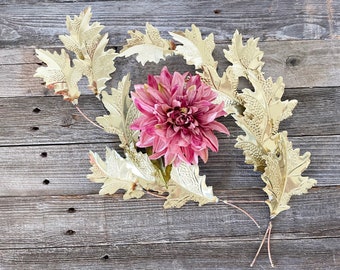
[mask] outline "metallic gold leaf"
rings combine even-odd
[[[202,69],[201,78],[218,93],[217,102],[225,101],[225,110],[233,113],[238,125],[245,131],[245,135],[238,136],[236,146],[242,149],[247,163],[253,164],[255,170],[263,171],[262,178],[266,184],[264,191],[270,196],[267,201],[272,217],[289,208],[288,203],[292,195],[306,193],[317,181],[301,175],[309,164],[310,152],[300,156],[299,149],[293,149],[286,132],[279,133],[279,123],[291,115],[298,101],[281,101],[284,89],[282,77],[274,83],[271,78],[265,79],[262,72],[263,62],[261,61],[263,54],[257,46],[258,40],[251,38],[243,46],[242,37],[236,30],[228,50],[224,50],[225,57],[232,64],[220,77],[217,71],[217,64],[212,55],[215,46],[213,33],[203,40],[199,28],[192,24],[192,29],[184,32],[170,32],[173,38],[182,44],[177,46],[175,53],[183,56],[188,65],[195,65],[195,69]],[[118,85],[118,89],[112,88],[112,94],[102,91],[102,101],[110,114],[96,118],[106,131],[118,135],[127,158],[122,158],[116,151],[107,149],[105,162],[97,154],[90,152],[92,174],[88,175],[89,180],[103,184],[100,194],[112,194],[121,189],[126,191],[124,198],[138,198],[143,196],[145,190],[153,190],[163,193],[169,191],[164,207],[180,207],[192,200],[202,205],[209,202],[217,202],[218,198],[213,195],[212,188],[206,185],[205,176],[200,176],[198,166],[183,164],[170,170],[171,180],[166,184],[161,166],[157,166],[150,160],[148,155],[136,150],[135,145],[138,133],[130,130],[130,124],[140,115],[129,96],[130,81],[128,74]],[[37,56],[48,66],[38,68],[35,76],[43,78],[49,88],[54,89],[57,94],[62,94],[66,99],[76,103],[80,93],[77,85],[83,74],[87,77],[91,89],[99,96],[114,69],[113,61],[117,55],[113,49],[105,51],[108,41],[107,34],[101,35],[102,25],[97,22],[90,25],[91,11],[89,7],[73,19],[68,17],[66,22],[70,35],[61,35],[60,38],[67,49],[75,53],[77,58],[71,62],[69,55],[63,49],[60,54],[37,49]],[[174,52],[175,47],[172,42],[161,38],[158,30],[147,22],[145,35],[138,31],[128,31],[131,37],[123,48],[119,56],[129,56],[135,54],[138,61],[144,65],[148,61],[157,63]],[[254,89],[245,89],[238,91],[239,77],[245,77],[252,85]]]
[[[241,148],[243,151],[244,156],[245,154],[245,163],[254,165],[254,171],[260,171],[262,172],[266,166],[266,163],[264,158],[262,157],[266,154],[263,150],[261,146],[261,143],[257,141],[251,132],[247,131],[245,127],[241,128],[246,132],[245,136],[241,135],[237,137],[237,142],[235,145],[236,148]]]
[[[113,61],[117,55],[113,49],[105,50],[105,48],[108,42],[107,33],[103,36],[102,36],[92,51],[87,51],[87,54],[84,55],[84,59],[77,59],[73,62],[78,62],[82,67],[84,75],[88,78],[89,88],[95,93],[93,94],[99,95],[103,89],[107,88],[106,87],[105,83],[112,78],[111,77],[110,74],[114,72],[116,69]]]
[[[102,36],[99,32],[104,28],[97,22],[89,25],[92,14],[90,8],[87,8],[72,20],[68,15],[66,25],[71,35],[60,35],[59,37],[64,44],[65,48],[75,53],[78,58],[73,60],[73,66],[71,67],[69,55],[63,50],[59,56],[55,51],[53,54],[43,50],[36,50],[38,58],[47,64],[47,67],[39,67],[36,72],[35,77],[43,77],[49,89],[54,89],[56,94],[64,95],[64,99],[76,104],[81,93],[80,92],[77,85],[82,76],[85,75],[88,79],[90,88],[97,96],[105,87],[105,83],[111,78],[110,74],[115,71],[113,60],[117,55],[113,49],[105,51],[105,48],[108,42],[107,34]]]
[[[257,47],[258,41],[258,37],[257,39],[249,38],[245,46],[243,46],[242,39],[242,35],[236,30],[233,36],[232,44],[228,46],[230,50],[223,50],[225,56],[227,60],[233,64],[233,69],[236,75],[240,77],[244,77],[248,78],[248,76],[254,74],[250,72],[253,71],[260,72],[264,64],[261,60],[263,56],[263,52]]]
[[[131,82],[127,74],[118,84],[118,89],[112,88],[111,91],[111,95],[104,91],[102,93],[102,101],[105,107],[110,113],[109,115],[105,115],[100,117],[97,117],[96,120],[100,125],[104,127],[105,131],[118,135],[122,143],[122,147],[130,145],[131,142],[135,142],[138,136],[137,132],[130,129],[130,126],[135,119],[139,116],[139,111],[135,107],[129,95],[129,91]]]
[[[73,21],[70,16],[66,16],[66,25],[68,32],[69,30],[70,35],[59,35],[60,40],[64,43],[65,48],[76,53],[78,59],[84,59],[84,52],[87,53],[87,50],[93,51],[93,49],[101,38],[100,32],[104,27],[99,22],[95,22],[90,26],[90,22],[92,15],[90,6],[81,12],[79,16],[74,16]]]
[[[169,41],[162,38],[161,37],[158,30],[149,23],[146,23],[146,33],[144,34],[139,31],[128,31],[128,34],[130,34],[131,38],[127,39],[127,43],[120,52],[120,56],[128,57],[134,54],[137,54],[136,59],[139,62],[143,65],[147,62],[152,62],[157,63],[161,60],[166,58],[165,57],[172,54],[173,44]]]
[[[234,115],[237,124],[246,132],[246,136],[240,135],[237,140],[235,147],[243,149],[246,159],[246,163],[250,164],[254,164],[254,170],[263,171],[265,165],[265,161],[263,158],[266,154],[271,146],[272,142],[268,141],[270,137],[278,132],[279,125],[281,121],[291,115],[291,112],[297,103],[297,100],[285,101],[281,101],[284,89],[284,85],[280,77],[274,84],[271,78],[265,80],[261,73],[257,77],[252,75],[250,80],[254,87],[254,91],[247,89],[243,89],[241,93],[237,95],[245,109],[243,113]]]
[[[145,189],[148,190],[158,191],[159,193],[163,193],[166,191],[165,182],[162,175],[162,172],[152,163],[147,154],[141,152],[137,152],[135,146],[131,143],[129,147],[125,149],[126,158],[134,167],[133,171],[134,175],[138,176],[140,185]]]
[[[68,15],[66,23],[70,35],[60,35],[59,37],[67,49],[72,51],[76,54],[77,58],[74,62],[81,66],[84,74],[88,79],[90,89],[97,95],[106,87],[105,83],[111,79],[110,74],[115,71],[115,69],[113,61],[117,55],[113,49],[105,50],[105,48],[108,42],[107,34],[103,35],[99,34],[104,27],[98,21],[90,25],[90,20],[92,16],[91,9],[87,8],[78,16],[74,16],[73,21]]]
[[[187,28],[184,32],[169,32],[175,40],[183,44],[176,47],[175,53],[183,56],[186,61],[188,65],[195,65],[196,70],[203,67],[201,66],[211,66],[215,68],[217,67],[217,61],[214,60],[212,53],[215,47],[214,36],[212,33],[207,37],[203,41],[199,28],[192,24],[192,29],[190,32]]]
[[[272,219],[282,211],[289,209],[288,203],[292,195],[300,195],[308,192],[309,189],[316,184],[316,180],[306,177],[301,176],[302,172],[307,168],[310,162],[310,153],[308,152],[301,156],[299,154],[299,149],[292,149],[292,143],[288,141],[287,133],[286,131],[276,134],[273,139],[276,143],[276,149],[268,153],[265,157],[266,163],[267,165],[261,179],[267,184],[263,190],[267,193],[269,198],[266,202],[270,209],[270,215]]]
[[[107,194],[113,194],[121,189],[126,191],[123,198],[126,199],[135,198],[139,198],[144,195],[144,190],[151,190],[156,191],[162,194],[167,190],[161,181],[161,173],[152,163],[146,154],[139,152],[137,152],[132,143],[126,152],[126,158],[122,158],[116,151],[108,148],[106,150],[106,161],[102,160],[97,153],[90,152],[90,161],[92,165],[91,169],[92,174],[87,175],[87,178],[92,181],[98,183],[104,183],[99,193],[102,195]]]
[[[173,167],[171,173],[171,179],[169,182],[169,194],[165,203],[164,204],[164,208],[170,208],[174,207],[179,208],[183,206],[186,202],[190,201],[194,201],[198,202],[200,206],[207,203],[213,202],[217,202],[218,198],[213,195],[212,187],[206,185],[205,179],[205,175],[201,176],[199,174],[199,167],[196,165],[190,165],[183,163],[177,167]]]
[[[224,102],[224,110],[229,113],[238,113],[240,104],[239,102],[239,98],[237,94],[237,89],[239,80],[237,76],[233,72],[232,68],[229,66],[220,78],[215,67],[209,66],[202,66],[203,72],[201,73],[198,72],[203,82],[210,86],[218,95],[214,102],[217,104]]]
[[[284,83],[280,76],[275,83],[271,78],[265,79],[261,70],[264,63],[261,60],[263,54],[257,47],[257,43],[258,39],[249,39],[245,45],[242,44],[242,36],[236,31],[228,51],[224,50],[225,56],[232,64],[231,68],[234,74],[238,77],[245,77],[252,85],[254,89],[243,89],[240,93],[236,93],[240,105],[243,106],[243,111],[234,114],[233,116],[238,124],[246,134],[238,136],[235,147],[242,149],[245,156],[246,163],[253,164],[255,170],[263,172],[262,178],[266,185],[264,190],[270,198],[266,201],[270,208],[271,218],[273,218],[282,211],[289,208],[288,203],[291,196],[304,193],[316,183],[316,181],[307,177],[302,177],[301,174],[308,166],[310,153],[299,156],[299,149],[293,150],[292,145],[288,140],[286,132],[278,133],[280,122],[292,115],[292,111],[297,104],[296,100],[290,100],[281,101],[284,90]]]
[[[92,181],[98,183],[104,183],[99,193],[102,195],[107,194],[112,194],[116,193],[120,188],[126,191],[123,199],[134,198],[139,198],[144,195],[144,191],[138,184],[138,178],[132,173],[133,169],[129,161],[121,157],[115,150],[110,150],[108,147],[106,150],[106,160],[105,162],[101,159],[97,153],[90,152],[90,161],[92,165],[91,170],[92,174],[87,175],[87,178]]]
[[[55,93],[58,94],[63,95],[65,100],[71,101],[72,103],[77,104],[78,99],[80,95],[80,92],[78,88],[78,83],[82,76],[82,69],[76,62],[74,66],[71,66],[70,58],[68,54],[62,49],[60,54],[54,52],[53,54],[46,50],[36,49],[36,56],[48,66],[39,67],[33,77],[38,77],[43,78],[46,84],[46,87],[50,89],[54,89]]]
[[[270,76],[266,81],[261,73],[259,74],[255,80],[254,77],[256,76],[251,76],[250,81],[254,87],[256,92],[262,95],[256,98],[261,101],[262,105],[266,110],[268,125],[271,129],[266,132],[269,133],[274,134],[278,131],[280,122],[285,119],[292,115],[292,111],[297,104],[297,100],[289,100],[281,101],[282,96],[284,92],[284,85],[282,77],[279,77],[274,84]],[[244,100],[244,99],[241,93],[240,97]],[[250,92],[247,90],[248,94]]]

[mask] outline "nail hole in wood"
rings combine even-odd
[[[221,12],[221,10],[217,9],[215,10],[214,11],[215,14],[220,14]]]
[[[47,185],[51,182],[47,179],[45,179],[45,181],[44,179],[42,183],[45,185]]]
[[[70,208],[68,208],[67,212],[70,213],[75,213],[76,211],[76,209],[72,207]]]
[[[67,230],[65,233],[65,235],[74,235],[76,232],[72,230]]]
[[[41,157],[46,158],[47,156],[47,152],[42,152],[40,155]]]
[[[302,61],[301,57],[297,56],[290,56],[288,57],[287,57],[286,61],[286,65],[292,67],[294,67],[300,65],[301,61]]]
[[[32,112],[35,113],[39,113],[41,110],[38,108],[34,108]]]
[[[39,127],[35,126],[31,127],[31,130],[34,131],[38,131],[39,129]]]
[[[103,256],[102,259],[104,260],[108,260],[109,258],[109,256],[107,254]]]

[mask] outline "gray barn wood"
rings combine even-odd
[[[139,200],[123,201],[121,193],[111,196],[98,196],[100,185],[87,181],[86,176],[89,172],[88,151],[92,150],[103,155],[106,147],[118,147],[118,137],[104,133],[90,124],[70,105],[43,87],[41,79],[31,77],[41,63],[34,55],[34,48],[60,50],[62,45],[57,35],[66,33],[65,15],[76,15],[88,5],[92,6],[93,18],[105,25],[110,38],[109,47],[120,50],[127,36],[127,30],[134,29],[142,31],[147,21],[159,28],[162,35],[169,38],[168,31],[186,29],[193,23],[200,27],[204,36],[213,31],[217,43],[215,55],[222,71],[227,64],[222,51],[229,43],[236,28],[246,37],[260,37],[259,46],[264,53],[265,75],[273,77],[283,76],[286,87],[284,98],[299,101],[292,117],[281,123],[281,130],[286,130],[295,147],[312,153],[311,164],[304,174],[318,180],[318,185],[305,195],[292,197],[291,208],[274,219],[271,246],[276,269],[340,269],[340,263],[340,164],[340,123],[339,106],[340,84],[340,1],[325,0],[293,1],[235,1],[153,1],[149,0],[129,1],[3,0],[0,4],[0,248],[0,269],[236,269],[247,269],[259,245],[269,219],[268,208],[264,203],[239,204],[261,224],[260,230],[244,215],[220,202],[199,207],[193,202],[180,209],[163,210],[163,200],[148,195]],[[215,194],[224,200],[266,200],[260,175],[247,165],[240,150],[233,148],[236,136],[242,133],[230,117],[222,119],[232,132],[230,138],[220,135],[220,153],[210,153],[209,162],[201,167],[209,185],[213,185]],[[165,63],[173,71],[193,71],[180,57],[173,57],[166,62],[148,65],[143,71],[133,59],[120,59],[116,61],[117,71],[108,85],[115,86],[122,76],[131,71],[132,83],[143,83],[148,73],[157,73]],[[84,94],[80,99],[80,106],[90,118],[105,114],[105,110],[97,99],[90,94],[84,81],[82,87]],[[253,269],[271,269],[264,249]]]

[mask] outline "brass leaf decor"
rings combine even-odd
[[[265,171],[262,175],[262,179],[267,184],[264,190],[268,195],[269,198],[266,202],[270,208],[271,218],[275,217],[282,211],[289,209],[288,203],[292,195],[300,195],[308,192],[309,189],[316,184],[316,180],[306,177],[301,176],[302,172],[307,168],[310,162],[310,153],[306,152],[303,156],[299,155],[299,149],[293,149],[292,144],[287,137],[287,131],[276,134],[273,139],[276,141],[276,147],[275,151],[268,153],[265,159],[267,165]]]
[[[90,23],[92,15],[90,8],[86,8],[79,16],[67,17],[66,24],[69,34],[59,36],[65,47],[76,58],[72,58],[63,48],[60,53],[37,49],[36,56],[47,65],[38,68],[34,76],[43,78],[47,87],[76,105],[81,94],[78,84],[83,76],[87,78],[89,87],[107,110],[107,115],[99,116],[95,119],[103,130],[119,137],[123,157],[117,151],[107,148],[105,161],[97,154],[90,151],[91,173],[86,177],[91,181],[103,184],[99,194],[113,194],[120,190],[125,191],[123,199],[140,198],[146,193],[165,199],[164,208],[180,208],[191,200],[201,205],[220,202],[231,205],[227,200],[221,200],[214,195],[212,187],[206,185],[206,175],[200,175],[198,164],[186,164],[183,157],[178,164],[167,163],[159,157],[154,159],[150,156],[158,145],[141,149],[137,147],[141,132],[139,127],[132,131],[131,126],[141,113],[138,107],[144,106],[151,111],[154,106],[162,109],[167,120],[169,114],[188,114],[189,110],[178,106],[175,111],[165,103],[135,105],[136,95],[131,94],[131,83],[129,74],[124,76],[115,88],[111,88],[110,94],[106,89],[106,84],[115,70],[114,61],[116,57],[128,57],[134,55],[137,61],[144,66],[148,62],[158,63],[172,55],[181,55],[188,65],[193,65],[199,76],[193,77],[176,74],[177,82],[182,78],[182,88],[187,86],[189,78],[200,79],[208,90],[212,89],[218,96],[210,105],[220,104],[221,115],[226,115],[223,109],[235,119],[236,123],[245,133],[237,137],[235,147],[242,150],[247,164],[253,165],[255,171],[260,172],[265,185],[263,189],[268,196],[267,203],[270,213],[267,230],[251,265],[252,267],[266,239],[268,240],[268,255],[272,266],[269,241],[272,227],[272,219],[282,212],[290,208],[289,203],[291,196],[304,194],[316,184],[316,180],[302,175],[310,163],[310,152],[300,155],[300,149],[294,149],[288,138],[287,131],[279,131],[280,123],[292,115],[293,110],[297,104],[297,100],[282,100],[285,86],[281,77],[276,80],[265,78],[262,70],[264,63],[262,59],[263,53],[258,47],[258,39],[250,38],[244,45],[242,35],[236,30],[229,46],[224,51],[225,60],[231,63],[222,73],[217,72],[218,64],[213,55],[215,47],[214,37],[212,33],[203,39],[200,29],[194,25],[184,31],[169,32],[174,41],[163,39],[158,29],[147,22],[145,34],[139,31],[128,31],[129,37],[119,54],[112,49],[105,50],[108,44],[108,35],[99,33],[105,28],[98,22]],[[159,77],[148,77],[156,92],[148,92],[142,97],[159,97],[168,81],[162,85],[157,81]],[[240,78],[247,80],[251,85],[247,88],[240,89]],[[161,128],[157,121],[146,119],[153,128]],[[150,90],[148,85],[139,84],[138,86]],[[218,130],[225,126],[215,121],[215,126],[220,125]],[[175,129],[164,131],[172,134]],[[192,85],[189,89],[194,91],[196,86]],[[171,76],[167,70],[165,77]],[[189,119],[185,118],[178,118],[182,121]],[[194,100],[192,92],[190,98]],[[98,125],[87,118],[93,124]]]
[[[153,62],[157,63],[161,60],[165,60],[165,57],[171,55],[173,51],[174,44],[170,41],[161,38],[159,31],[149,23],[146,23],[146,34],[144,34],[139,31],[129,31],[131,38],[127,39],[127,43],[120,52],[120,56],[128,57],[132,55],[136,54],[136,60],[143,65],[147,62]]]

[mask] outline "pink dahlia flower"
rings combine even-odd
[[[217,95],[209,86],[203,83],[198,75],[191,76],[187,73],[182,75],[176,72],[172,75],[165,66],[161,72],[160,76],[148,75],[148,83],[144,85],[135,85],[135,91],[131,96],[137,108],[142,114],[130,127],[135,130],[140,130],[140,137],[137,143],[137,147],[152,147],[152,151],[151,159],[157,159],[164,156],[165,165],[173,164],[177,166],[182,162],[193,164],[198,164],[198,155],[205,163],[208,158],[208,148],[215,152],[218,151],[218,141],[216,136],[214,135],[213,130],[229,134],[228,129],[223,125],[214,119],[227,114],[223,109],[224,103],[218,105],[213,103]]]

